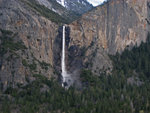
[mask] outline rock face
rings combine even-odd
[[[50,0],[52,1],[48,0],[36,0],[36,2],[42,5],[43,5],[49,9],[52,10],[60,15],[62,15],[64,12],[65,11],[60,9],[62,9],[62,6],[58,4],[55,0]]]
[[[99,74],[102,70],[108,70],[112,69],[111,62],[108,56],[108,54],[114,54],[117,52],[121,53],[125,48],[129,48],[129,49],[136,45],[139,46],[142,41],[146,42],[147,34],[149,31],[150,24],[149,23],[150,18],[149,17],[149,11],[150,9],[149,0],[109,0],[108,2],[102,5],[97,7],[93,10],[88,13],[84,14],[81,18],[69,25],[70,31],[70,39],[69,48],[75,47],[80,49],[84,48],[85,50],[85,54],[82,61],[82,65],[91,69],[95,74]],[[73,65],[76,63],[72,64]],[[108,72],[110,71],[105,71]]]
[[[115,54],[117,51],[120,52],[124,50],[127,46],[131,46],[137,44],[139,45],[141,41],[145,41],[147,33],[149,29],[148,28],[149,25],[147,21],[148,19],[148,11],[149,9],[147,0],[142,1],[140,0],[110,0],[110,1],[106,3],[102,6],[97,7],[92,11],[82,16],[82,18],[78,20],[73,22],[70,26],[71,30],[71,34],[72,40],[71,45],[73,45],[78,41],[80,46],[85,45],[89,46],[93,39],[96,38],[97,40],[98,45],[104,48],[107,52],[111,54]],[[78,38],[74,36],[78,34]]]
[[[78,14],[80,13],[76,12],[72,12],[72,10],[70,10],[64,7],[55,0],[34,0],[30,1],[31,3],[32,1],[35,2],[37,4],[39,4],[46,7],[51,10],[60,15],[65,19],[68,19],[69,21],[69,22],[73,20],[79,16]]]
[[[64,4],[63,5],[61,0],[32,0],[29,2],[34,2],[32,1],[36,2],[36,3],[44,6],[58,14],[62,16],[62,17],[70,22],[76,19],[82,14],[93,8],[94,7],[85,0],[77,0],[79,1],[73,0],[64,0]]]
[[[0,44],[1,42],[0,49],[0,85],[1,89],[5,89],[10,86],[16,87],[18,85],[22,84],[26,84],[31,81],[34,80],[33,76],[37,76],[34,74],[40,74],[46,76],[47,78],[51,78],[54,74],[53,63],[53,53],[52,49],[54,40],[57,35],[57,33],[58,25],[43,17],[37,12],[20,0],[0,0]]]
[[[79,14],[82,14],[86,12],[91,9],[92,9],[93,6],[88,2],[86,1],[88,0],[64,0],[64,4],[63,4],[65,8],[66,8],[71,11],[75,12]],[[56,0],[56,1],[62,5],[62,0]]]

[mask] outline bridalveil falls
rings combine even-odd
[[[67,73],[67,71],[66,71],[66,64],[65,64],[65,26],[63,26],[63,36],[62,36],[62,59],[61,58],[62,78],[63,80],[62,81],[64,82],[62,84],[63,87],[66,87],[66,85],[68,86],[69,85],[68,82],[69,82],[69,78],[70,78],[68,73]],[[65,84],[67,84],[65,85]]]

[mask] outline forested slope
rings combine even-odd
[[[71,87],[67,90],[63,89],[59,84],[52,80],[48,80],[44,77],[40,75],[35,75],[36,79],[37,80],[26,86],[18,86],[21,88],[17,89],[8,88],[5,94],[1,94],[0,103],[0,111],[6,113],[12,112],[16,111],[26,113],[32,113],[36,112],[43,113],[50,112],[57,113],[61,112],[82,113],[150,113],[150,73],[148,69],[150,69],[150,36],[148,36],[147,42],[143,43],[138,47],[134,47],[130,52],[127,48],[121,55],[118,54],[114,56],[110,56],[114,64],[114,68],[112,74],[106,76],[105,73],[99,77],[92,74],[90,70],[83,70],[80,76],[82,82],[83,88],[79,89],[75,89]]]

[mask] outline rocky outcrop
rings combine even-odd
[[[39,4],[44,7],[49,9],[50,11],[47,10],[43,12],[51,13],[49,12],[52,11],[61,16],[61,21],[62,19],[63,23],[69,23],[76,19],[77,18],[78,18],[80,13],[79,12],[75,12],[72,10],[70,10],[64,7],[58,3],[57,2],[56,0],[32,0],[30,1],[31,0],[27,1],[32,4],[35,3],[33,4],[39,5]],[[60,17],[57,18],[58,17],[54,18],[54,20],[57,19],[56,20]]]
[[[89,10],[90,10],[94,7],[86,0],[64,0],[64,7],[68,9],[70,11],[77,12],[75,13],[82,14],[88,11]],[[62,0],[56,0],[56,1],[62,5]]]
[[[65,3],[64,6],[62,4],[60,0],[29,0],[28,3],[34,4],[38,5],[39,4],[45,7],[58,14],[63,18],[61,19],[66,21],[63,23],[70,23],[74,20],[75,20],[84,13],[92,9],[94,7],[85,0],[77,0],[79,1],[72,0],[65,0],[64,3]]]
[[[34,79],[33,75],[34,76],[36,76],[36,74],[40,74],[45,76],[50,79],[53,75],[55,78],[54,74],[53,63],[53,42],[57,34],[58,25],[45,18],[26,4],[20,0],[0,0],[0,41],[1,45],[0,50],[0,84],[1,89],[5,89],[10,86],[17,87],[15,86],[23,84],[22,85],[26,84]],[[25,47],[22,50],[21,47]]]
[[[47,77],[48,79],[52,77],[59,77],[61,70],[61,61],[62,39],[62,27],[57,26],[63,23],[62,18],[49,10],[40,10],[45,8],[38,4],[31,4],[31,1],[19,0],[0,0],[0,88],[5,89],[10,86],[16,87],[27,84],[35,79],[34,77],[40,74]],[[110,59],[108,55],[110,54],[114,54],[117,52],[121,53],[125,48],[131,48],[136,45],[138,46],[142,41],[146,41],[147,33],[149,32],[150,24],[150,0],[109,0],[109,2],[97,7],[93,10],[85,14],[79,19],[66,26],[66,60],[67,70],[77,84],[78,83],[80,72],[82,68],[86,68],[92,70],[92,72],[98,75],[105,73],[109,74],[113,67]]]
[[[146,41],[147,34],[149,30],[149,0],[109,0],[108,2],[102,5],[97,7],[93,10],[83,15],[81,18],[69,25],[70,29],[70,38],[69,49],[73,46],[77,46],[79,48],[85,48],[85,55],[83,60],[83,65],[85,68],[87,63],[88,64],[92,62],[92,64],[87,66],[88,68],[93,69],[91,70],[97,74],[98,74],[103,70],[108,70],[112,68],[111,63],[107,54],[114,54],[117,52],[121,53],[125,48],[131,48],[136,45],[139,46],[142,41]]]
[[[102,6],[100,6],[96,7],[95,10],[92,11],[82,16],[82,18],[78,20],[73,22],[70,26],[71,30],[71,34],[72,40],[71,45],[74,45],[78,40],[78,45],[82,46],[83,45],[89,46],[93,39],[97,39],[97,43],[106,50],[109,54],[114,54],[118,51],[119,52],[123,51],[127,46],[129,46],[137,44],[139,45],[141,41],[145,41],[148,30],[148,24],[147,20],[148,18],[148,14],[147,10],[149,9],[147,5],[147,0],[142,1],[140,0],[111,0]],[[75,35],[79,34],[78,35],[78,36]]]

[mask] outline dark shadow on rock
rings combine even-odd
[[[78,77],[79,79],[79,72],[82,67],[82,49],[81,49],[76,45],[70,46],[69,48],[70,38],[70,29],[71,28],[67,27],[65,29],[65,45],[66,43],[65,50],[65,57],[66,69],[69,75],[71,75],[71,77],[74,81],[74,78],[76,81]],[[61,64],[62,48],[62,42],[63,28],[61,25],[58,30],[58,34],[54,41],[53,48],[54,65],[55,71],[58,76],[59,83],[60,82],[62,82],[61,69]]]
[[[58,30],[58,34],[54,41],[53,46],[53,59],[54,67],[55,71],[58,76],[58,79],[61,83],[62,78],[61,73],[61,58],[62,44],[62,31],[63,29],[61,25]]]

